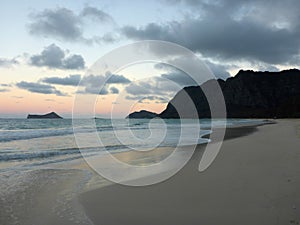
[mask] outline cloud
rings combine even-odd
[[[181,85],[186,86],[190,86],[195,85],[195,81],[189,76],[185,73],[180,71],[172,66],[169,65],[164,63],[158,63],[153,66],[157,69],[168,71],[168,72],[161,75],[163,77],[171,80]],[[215,77],[215,78],[220,79],[226,80],[230,76],[230,72],[226,71],[235,66],[231,65],[224,65],[216,63],[214,63],[209,60],[202,60],[206,65],[212,72]],[[184,59],[176,59],[176,61],[179,60],[183,64],[192,68],[192,66],[189,62],[185,62]],[[201,76],[201,74],[198,75]]]
[[[30,16],[33,20],[29,26],[29,30],[31,34],[39,35],[47,37],[58,37],[68,41],[81,40],[82,38],[82,31],[80,19],[78,17],[74,12],[68,9],[64,8],[58,8],[53,10],[47,9],[37,14]]]
[[[160,63],[154,64],[154,69],[162,71],[160,77],[161,78],[167,79],[178,84],[182,88],[187,86],[191,86],[200,85],[204,82],[210,79],[216,78],[217,79],[222,78],[220,79],[226,80],[230,75],[227,70],[235,67],[230,64],[224,64],[224,65],[212,62],[207,59],[202,59],[203,65],[201,68],[195,66],[199,62],[187,58],[178,56],[179,57],[173,57],[165,63]],[[180,65],[184,67],[184,68],[188,68],[189,71],[199,83],[195,82],[195,81],[191,76],[173,66]],[[212,71],[210,72],[205,68],[207,67]],[[167,83],[166,81],[162,80],[162,82]]]
[[[63,68],[70,69],[83,69],[85,64],[83,57],[80,55],[72,55],[64,59],[62,63],[63,67]]]
[[[166,74],[162,74],[161,77],[167,79],[176,83],[181,86],[190,86],[197,85],[195,81],[188,75],[182,72],[177,71],[175,72],[171,72]]]
[[[11,87],[11,84],[6,84],[2,83],[1,85],[0,83],[0,86],[5,87]]]
[[[93,38],[93,41],[99,44],[106,43],[113,43],[119,40],[120,38],[119,34],[117,33],[107,33],[101,36],[97,36]]]
[[[118,94],[119,92],[119,90],[115,87],[111,87],[110,89],[110,93],[113,94]]]
[[[153,101],[155,100],[158,102],[164,102],[168,99],[172,98],[178,91],[185,87],[190,86],[196,86],[200,85],[204,82],[215,77],[205,69],[202,71],[192,69],[195,62],[187,59],[178,57],[173,59],[166,61],[171,64],[164,63],[160,63],[154,64],[154,68],[162,73],[158,76],[135,82],[133,82],[125,88],[127,94],[126,98],[130,100],[134,100],[145,99]],[[207,61],[206,62],[216,75],[216,78],[228,79],[229,74],[226,70],[230,66],[217,64]],[[192,72],[195,76],[200,75],[197,78],[198,83],[189,75],[173,66],[171,65],[178,65],[178,61],[180,61],[180,65],[190,68],[189,72]],[[156,99],[154,99],[150,96],[156,96]]]
[[[281,1],[251,1],[223,0],[213,3],[209,1],[198,1],[175,1],[175,3],[186,4],[194,8],[192,14],[179,21],[171,21],[161,24],[155,23],[151,23],[141,27],[127,26],[123,27],[121,31],[127,38],[138,40],[152,39],[153,40],[162,40],[174,42],[184,46],[207,57],[211,57],[220,61],[238,61],[242,60],[262,62],[272,64],[290,64],[299,61],[300,37],[300,20],[295,16],[300,14],[300,5],[299,1],[289,1],[289,4]]]
[[[0,93],[8,92],[11,90],[9,89],[7,88],[12,86],[9,84],[0,84]]]
[[[95,75],[91,74],[83,77],[80,84],[81,85],[85,86],[84,85],[88,84],[97,86],[109,84],[127,84],[131,82],[131,81],[122,75],[114,74],[110,74],[112,73],[108,72],[104,75]]]
[[[127,84],[131,82],[131,81],[122,75],[112,74],[109,72],[105,74],[107,75],[105,76],[109,79],[106,82],[109,84]]]
[[[234,67],[232,66],[223,65],[215,63],[214,63],[208,60],[203,61],[206,63],[206,64],[211,70],[217,79],[221,79],[225,80],[230,77],[230,73],[227,71],[230,67]]]
[[[132,95],[144,95],[151,94],[153,90],[153,86],[150,83],[141,81],[142,82],[139,82],[133,83],[126,87],[125,89],[127,92],[128,93]]]
[[[16,84],[16,85],[18,88],[26,90],[33,93],[48,94],[54,94],[58,96],[67,96],[61,92],[54,87],[50,85],[40,84],[41,83],[28,82],[22,81]]]
[[[69,9],[65,8],[46,9],[38,13],[30,15],[31,21],[32,22],[28,25],[30,34],[34,35],[41,36],[48,38],[56,38],[63,41],[79,42],[92,43],[95,37],[88,38],[84,37],[84,19],[93,19],[97,21],[97,25],[107,23],[113,23],[114,21],[112,17],[108,14],[101,10],[94,7],[86,6],[80,13],[76,13]],[[105,41],[105,39],[102,40]]]
[[[297,26],[299,23],[298,13],[299,15],[300,2],[297,0],[279,1],[281,0],[268,0],[264,1],[258,0],[245,1],[235,0],[220,0],[216,1],[198,0],[164,0],[167,4],[173,6],[178,4],[182,4],[182,7],[187,7],[192,10],[193,13],[202,14],[206,16],[223,17],[221,18],[231,17],[237,19],[243,19],[247,18],[258,22],[266,24],[270,26],[281,27],[290,27]]]
[[[81,75],[70,75],[66,77],[47,77],[41,80],[42,82],[50,84],[64,85],[67,86],[77,86],[79,84],[81,77]]]
[[[100,89],[100,87],[91,86],[87,86],[87,88],[86,86],[84,92],[80,92],[78,93],[85,94],[89,94],[104,95],[108,95],[109,93],[109,92],[105,86]]]
[[[114,21],[112,17],[108,14],[103,11],[98,9],[94,7],[87,6],[82,10],[81,15],[83,17],[90,17],[97,20],[97,22],[106,23],[114,23]]]
[[[119,90],[115,87],[108,87],[112,84],[123,84],[121,85],[129,84],[131,81],[122,75],[114,74],[110,74],[112,73],[108,72],[104,75],[95,75],[91,74],[82,78],[80,83],[79,84],[79,85],[84,88],[77,93],[84,94],[98,94],[102,95],[111,94],[115,94],[119,93]],[[101,90],[99,88],[103,87]]]
[[[275,66],[266,64],[261,64],[259,65],[258,66],[258,70],[261,71],[278,72],[281,70]]]
[[[0,67],[10,67],[19,63],[15,58],[12,59],[0,58]]]
[[[139,100],[143,101],[147,100],[154,101],[154,100],[161,103],[166,101],[167,100],[172,98],[182,87],[181,85],[175,84],[169,80],[165,78],[163,78],[159,76],[160,77],[155,77],[149,78],[145,80],[139,81],[132,83],[125,87],[125,90],[127,94],[125,98],[129,100]]]
[[[90,74],[90,75],[83,77],[80,83],[79,84],[82,88],[78,91],[76,92],[79,94],[100,94],[105,95],[103,94],[108,94],[107,88],[104,87],[104,80],[105,80],[104,76]],[[99,89],[102,87],[102,90]]]
[[[207,57],[213,57],[224,60],[237,60],[242,58],[248,60],[257,60],[269,63],[287,63],[293,56],[297,56],[299,52],[300,42],[300,35],[284,29],[279,29],[269,28],[262,25],[249,22],[228,21],[224,22],[220,21],[214,21],[212,22],[200,20],[188,19],[180,24],[173,23],[168,26],[162,26],[153,30],[153,25],[149,25],[143,28],[136,28],[130,27],[123,29],[124,34],[129,38],[134,39],[151,39],[171,41],[182,45],[192,50],[200,53]]]
[[[82,69],[85,67],[85,63],[83,57],[80,55],[66,55],[67,53],[60,48],[54,44],[52,44],[46,47],[45,47],[43,51],[39,54],[31,56],[30,60],[30,64],[39,67],[43,67],[43,66],[47,67],[51,69]]]

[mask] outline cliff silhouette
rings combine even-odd
[[[186,87],[179,91],[171,101],[167,105],[166,109],[158,115],[158,117],[165,118],[179,118],[178,111],[181,111],[181,118],[210,118],[211,114],[208,102],[202,89],[211,90],[213,91],[213,84],[219,84],[223,93],[226,106],[227,118],[300,118],[300,71],[296,69],[292,69],[279,72],[257,72],[250,70],[245,71],[243,70],[239,71],[237,75],[229,78],[225,81],[220,79],[216,80],[210,80],[204,83],[200,86],[196,86]],[[187,99],[190,98],[199,115],[195,115],[187,104],[191,100]],[[174,106],[178,109],[177,111]]]

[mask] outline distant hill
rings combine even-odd
[[[223,92],[227,110],[227,118],[300,118],[300,71],[295,69],[278,72],[263,72],[245,71],[241,70],[235,77],[228,78],[226,81],[222,80],[217,80]],[[211,79],[200,86],[186,87],[177,93],[173,99],[169,102],[165,110],[157,116],[164,118],[179,118],[177,111],[173,105],[179,106],[180,111],[184,111],[183,118],[190,118],[195,116],[190,114],[186,103],[188,101],[184,91],[190,96],[196,108],[199,118],[208,118],[211,116],[209,106],[206,98],[201,88],[209,88],[213,82]]]
[[[63,118],[54,112],[52,112],[47,114],[41,115],[35,115],[29,114],[27,117],[27,119],[61,119]]]
[[[126,118],[133,118],[137,119],[142,118],[152,119],[153,118],[158,117],[158,114],[144,110],[142,110],[138,112],[134,112],[128,115]]]

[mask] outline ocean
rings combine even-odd
[[[175,147],[179,145],[199,144],[208,142],[204,135],[211,133],[211,120],[194,120],[188,119],[184,120],[170,119],[166,120],[156,119],[149,120],[145,119],[134,119],[130,120],[122,119],[117,120],[101,119],[18,119],[0,119],[0,204],[2,208],[0,212],[0,224],[33,224],[31,219],[48,218],[54,218],[56,224],[92,224],[85,214],[77,200],[76,196],[85,191],[109,185],[112,183],[92,171],[85,162],[86,157],[100,156],[100,162],[111,168],[106,159],[109,153],[127,152],[132,150],[141,151],[148,150],[158,147]],[[124,157],[131,163],[137,165],[161,161],[169,151],[158,151],[160,155],[154,154],[147,157],[138,158]],[[262,120],[231,120],[214,121],[215,127],[227,125],[226,127],[249,124],[262,124]],[[95,137],[101,141],[101,145],[94,141]],[[75,136],[84,141],[79,143]],[[40,205],[42,198],[45,205]],[[201,130],[194,129],[200,126]]]
[[[190,132],[194,132],[194,124],[200,124],[201,129],[196,142],[198,144],[204,143],[210,140],[202,137],[211,132],[211,122],[207,119],[196,120],[188,119],[183,120],[175,119],[160,120],[138,119],[118,119],[114,120],[106,119],[76,119],[75,122],[70,119],[0,119],[0,171],[11,169],[29,168],[38,165],[45,165],[53,163],[65,163],[76,159],[81,158],[81,151],[84,151],[85,155],[91,154],[92,155],[108,151],[112,153],[126,151],[142,149],[151,149],[155,147],[174,147],[178,145],[178,141],[180,137],[187,146],[191,141],[195,144],[195,140],[190,140]],[[225,124],[229,127],[244,124],[262,123],[262,120],[231,119],[229,120],[218,120],[215,124],[221,126]],[[80,145],[79,151],[74,135],[74,131],[85,138],[84,146]],[[95,131],[103,144],[100,146],[93,146],[94,141],[88,142],[89,138],[94,137]],[[95,128],[90,126],[91,122],[95,124]],[[185,127],[185,132],[182,134],[182,127]]]

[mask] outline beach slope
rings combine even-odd
[[[300,120],[281,120],[274,124],[257,127],[257,131],[242,137],[227,139],[223,144],[221,151],[211,166],[201,174],[198,170],[198,165],[201,158],[203,147],[199,146],[190,162],[176,175],[164,182],[146,187],[129,187],[116,184],[83,193],[80,197],[80,201],[84,208],[87,215],[95,224],[116,225],[124,224],[136,225],[140,224],[147,225],[203,224],[207,225],[220,224],[233,225],[237,224],[250,225],[299,224],[300,218]]]

